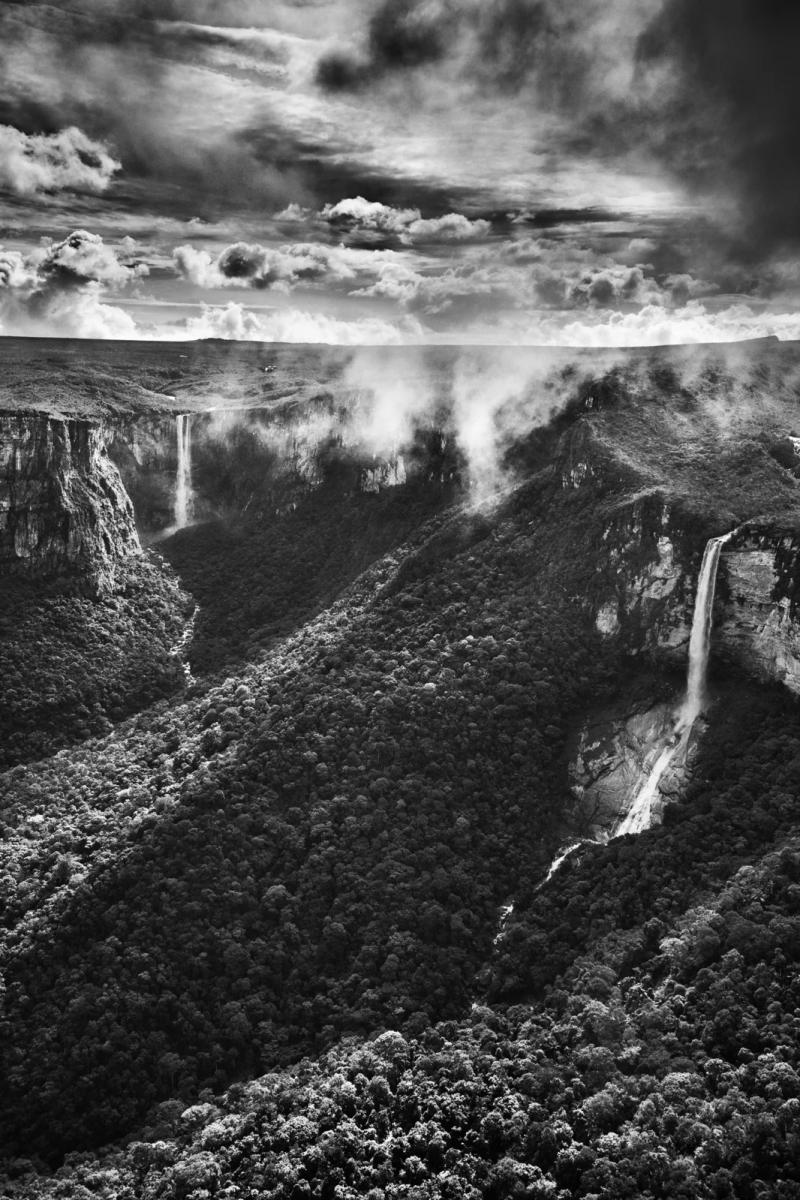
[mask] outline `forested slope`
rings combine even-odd
[[[137,823],[109,861],[63,892],[50,911],[38,900],[8,940],[6,1137],[47,1154],[108,1138],[128,1128],[154,1100],[224,1083],[347,1032],[398,1022],[435,1020],[464,1009],[495,932],[498,907],[523,872],[540,873],[559,836],[567,794],[560,749],[564,723],[611,675],[611,662],[589,629],[578,597],[585,589],[586,556],[573,538],[562,556],[556,583],[546,550],[559,542],[558,520],[534,520],[527,505],[479,524],[463,549],[444,538],[437,571],[368,599],[344,600],[334,629],[328,620],[303,632],[302,670],[287,669],[280,650],[259,669],[160,719],[164,776],[187,777],[159,814]],[[25,792],[48,789],[45,763],[21,780],[20,818],[29,810]],[[99,748],[93,757],[89,792],[114,771]],[[561,502],[575,511],[585,501],[569,496]],[[60,855],[74,852],[67,833]]]
[[[658,674],[641,645],[602,635],[596,608],[622,570],[611,530],[668,507],[698,559],[706,537],[760,512],[796,519],[798,481],[773,458],[765,431],[791,428],[785,403],[755,419],[764,383],[751,387],[749,416],[733,432],[706,403],[707,379],[663,409],[675,379],[654,379],[648,396],[619,377],[589,389],[549,435],[517,443],[507,493],[480,507],[461,495],[348,497],[339,510],[321,493],[274,525],[243,527],[227,548],[221,526],[179,534],[168,551],[175,568],[202,598],[195,666],[214,670],[179,700],[164,700],[98,739],[4,774],[2,1089],[0,1113],[8,1195],[323,1200],[452,1198],[793,1197],[800,1194],[796,1121],[800,1108],[796,966],[800,950],[800,732],[797,705],[787,691],[714,666],[712,707],[686,792],[655,830],[580,851],[541,887],[549,861],[577,819],[567,772],[567,736],[591,709],[651,688],[681,690],[682,670]]]

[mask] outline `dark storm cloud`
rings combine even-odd
[[[449,5],[437,2],[422,4],[415,0],[385,0],[370,19],[363,56],[357,57],[347,53],[335,51],[323,57],[318,65],[318,81],[329,90],[355,89],[388,71],[434,64],[445,56],[449,45],[449,27],[456,18]]]
[[[800,37],[800,4],[795,0],[663,0],[639,5],[549,0],[500,0],[490,5],[465,0],[457,5],[443,0],[384,0],[373,14],[356,49],[331,53],[319,63],[318,82],[332,90],[361,89],[418,68],[437,69],[499,96],[529,93],[534,104],[527,116],[547,112],[563,120],[552,152],[606,161],[647,160],[668,169],[699,198],[733,196],[740,206],[746,227],[729,228],[729,253],[744,257],[800,236],[800,72],[796,66]],[[624,75],[627,55],[631,74]]]
[[[791,0],[668,0],[659,18],[654,21],[640,42],[640,61],[645,69],[667,64],[675,69],[679,85],[663,129],[663,151],[676,168],[691,182],[709,188],[721,169],[744,201],[749,233],[754,250],[800,236],[800,75],[796,61],[800,42],[800,5]]]
[[[545,77],[548,90],[560,93],[563,100],[582,91],[582,78],[591,66],[590,53],[579,45],[580,15],[571,23],[563,18],[563,7],[552,0],[497,0],[489,6],[468,0],[384,0],[370,18],[359,54],[335,51],[322,58],[318,71],[319,83],[334,90],[356,88],[395,72],[434,64],[468,49],[467,69],[472,77],[499,89],[513,91],[527,83],[535,72]]]

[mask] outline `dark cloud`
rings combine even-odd
[[[753,251],[800,237],[800,75],[796,62],[800,38],[800,6],[793,0],[669,0],[641,39],[639,53],[643,70],[666,66],[674,71],[677,83],[662,127],[661,150],[674,167],[692,184],[711,191],[718,180],[734,186],[745,207],[748,241]]]
[[[626,214],[612,213],[597,206],[579,209],[551,208],[543,208],[537,211],[520,213],[515,216],[515,223],[524,224],[536,229],[548,230],[568,226],[576,226],[603,223],[612,220],[626,219]]]
[[[444,57],[450,45],[451,30],[458,19],[456,9],[440,0],[427,0],[426,4],[415,0],[384,0],[373,14],[369,22],[363,53],[357,56],[341,51],[334,51],[322,57],[317,70],[318,83],[330,90],[354,90],[371,82],[388,72],[434,64]]]
[[[237,134],[237,140],[256,161],[294,180],[294,193],[290,199],[320,209],[326,204],[335,204],[344,198],[356,196],[395,207],[411,206],[420,209],[422,216],[430,218],[451,210],[463,212],[473,218],[492,216],[475,205],[472,193],[467,189],[430,180],[394,174],[363,162],[334,139],[324,145],[288,135],[276,127],[259,125],[246,127]]]
[[[743,259],[800,236],[800,74],[796,62],[800,38],[800,4],[795,0],[669,0],[632,7],[612,0],[602,6],[592,0],[498,0],[491,4],[437,0],[384,0],[371,18],[357,53],[336,52],[319,63],[318,82],[331,89],[363,88],[391,75],[447,60],[450,69],[475,86],[501,95],[527,91],[536,102],[530,113],[549,113],[564,120],[554,152],[607,161],[646,161],[669,170],[701,200],[725,196],[738,202],[746,223],[738,231],[725,213],[717,214],[721,226],[728,220],[728,253]]]
[[[451,6],[431,4],[420,5],[414,0],[390,0],[380,6],[372,18],[369,27],[368,48],[372,61],[385,69],[416,67],[441,60],[448,46],[447,28],[454,16]]]
[[[590,40],[584,40],[581,28],[597,23],[597,14],[586,9],[569,14],[570,5],[551,0],[495,0],[489,5],[470,0],[383,0],[371,17],[359,53],[337,50],[324,57],[318,67],[318,82],[331,89],[353,89],[375,82],[385,75],[434,64],[448,58],[461,58],[468,77],[495,90],[514,92],[537,77],[551,102],[576,104],[584,91],[587,77],[591,76],[593,64]]]

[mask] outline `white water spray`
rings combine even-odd
[[[686,693],[676,718],[673,736],[657,757],[644,784],[625,815],[614,830],[612,837],[641,832],[650,827],[652,817],[652,804],[657,795],[660,782],[673,761],[685,751],[694,722],[703,710],[707,700],[706,687],[707,670],[710,651],[714,601],[719,560],[722,547],[733,535],[732,531],[726,535],[710,539],[706,545],[699,575],[690,638]]]
[[[181,414],[176,417],[177,435],[177,469],[174,514],[175,528],[180,529],[189,524],[192,516],[193,498],[191,479],[191,435],[189,414]]]
[[[690,638],[686,695],[678,717],[678,727],[692,724],[706,703],[706,675],[710,651],[714,601],[719,560],[722,547],[734,535],[732,531],[724,536],[710,539],[706,544],[699,577]]]

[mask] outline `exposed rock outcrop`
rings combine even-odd
[[[754,526],[743,531],[723,553],[720,564],[721,593],[718,599],[718,622],[714,632],[714,652],[716,657],[736,665],[759,680],[781,682],[795,694],[800,694],[800,614],[797,610],[796,599],[800,582],[800,540],[796,534],[760,530]]]
[[[440,438],[435,452],[423,444],[404,454],[389,446],[385,450],[363,442],[359,434],[359,411],[357,398],[347,406],[324,394],[302,401],[269,408],[233,409],[192,413],[189,419],[192,451],[192,494],[195,520],[217,517],[267,516],[289,510],[313,490],[328,482],[343,492],[375,494],[421,476],[441,481],[456,470],[453,461],[443,468]],[[174,524],[177,462],[177,435],[174,415],[128,418],[114,425],[108,450],[133,501],[139,532],[148,541]]]
[[[648,492],[619,506],[606,525],[603,535],[604,553],[599,557],[597,588],[593,601],[594,624],[602,637],[619,639],[629,654],[649,653],[678,667],[685,662],[699,568],[708,532],[688,523],[658,492]],[[800,592],[800,536],[792,531],[761,527],[754,521],[743,526],[721,552],[711,658],[738,667],[759,680],[779,682],[800,695],[800,612],[796,603]]]
[[[616,508],[604,530],[598,561],[596,593],[594,600],[595,626],[603,637],[620,637],[629,653],[636,654],[646,650],[680,663],[688,642],[692,613],[694,581],[692,560],[696,555],[693,540],[668,502],[658,492],[647,492]]]
[[[118,562],[141,553],[132,506],[116,468],[106,452],[107,432],[100,423],[81,420],[63,420],[37,415],[0,415],[0,576],[58,580],[82,591],[100,593],[112,587]]]
[[[571,788],[576,801],[574,823],[581,836],[599,840],[610,833],[620,818],[626,813],[659,755],[674,735],[674,714],[672,704],[660,703],[642,709],[624,712],[605,712],[593,714],[574,735],[568,771]],[[665,802],[677,797],[686,785],[694,744],[690,742],[686,758],[675,763],[661,779],[653,810],[655,821],[659,823]]]

